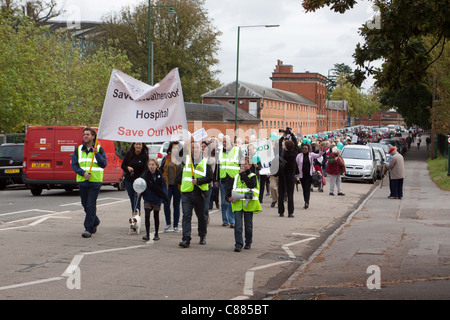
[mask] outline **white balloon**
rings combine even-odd
[[[142,178],[137,178],[133,183],[133,188],[135,192],[139,193],[143,193],[145,190],[147,186],[146,181]]]

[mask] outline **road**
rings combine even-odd
[[[0,191],[0,221],[4,223],[41,216],[58,213],[65,211],[72,211],[81,208],[80,198],[77,190],[67,192],[62,189],[43,190],[42,196],[33,196],[30,191],[26,189],[23,185],[8,186],[6,190]],[[117,189],[111,186],[103,186],[98,199],[98,205],[102,206],[119,201],[123,201],[128,199],[126,193],[117,191]]]
[[[40,197],[33,197],[28,190],[6,190],[0,192],[0,299],[116,299],[197,300],[264,299],[270,291],[278,289],[297,269],[345,220],[371,190],[378,185],[362,183],[345,183],[342,190],[347,194],[342,197],[328,195],[328,184],[323,193],[316,192],[312,193],[309,209],[304,210],[301,190],[295,193],[295,218],[278,217],[277,208],[270,208],[270,197],[264,197],[263,212],[254,217],[254,241],[251,249],[237,253],[233,251],[234,243],[233,229],[222,227],[220,210],[213,210],[208,228],[207,244],[200,247],[196,233],[196,217],[193,218],[193,238],[190,249],[179,248],[181,233],[160,233],[160,241],[141,241],[142,235],[128,235],[129,202],[126,193],[107,187],[102,189],[98,203],[98,213],[101,223],[99,230],[92,238],[82,239],[84,213],[81,208],[77,191],[69,193],[57,190],[44,191]],[[164,214],[160,213],[161,224],[160,231],[164,226]]]

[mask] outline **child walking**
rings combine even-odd
[[[253,232],[253,214],[263,211],[259,201],[259,183],[256,174],[250,171],[251,165],[249,156],[244,156],[244,163],[241,167],[240,173],[235,176],[232,188],[228,190],[226,200],[232,203],[231,205],[233,213],[235,216],[235,225],[234,229],[235,243],[235,252],[240,252],[243,245],[245,250],[251,248]],[[252,198],[249,200],[243,199],[241,200],[233,199],[232,195],[232,191],[243,194],[247,194]],[[244,245],[243,236],[244,222],[245,224],[245,247]]]
[[[149,159],[147,163],[148,169],[143,175],[144,180],[146,181],[147,187],[143,193],[145,216],[145,221],[146,235],[142,238],[145,242],[149,240],[150,226],[150,214],[153,209],[154,213],[155,232],[153,240],[159,240],[158,232],[159,226],[159,214],[161,203],[168,201],[166,184],[162,174],[159,169],[159,165],[156,159]]]

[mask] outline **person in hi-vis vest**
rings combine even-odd
[[[202,156],[201,147],[198,142],[191,142],[191,153],[193,161],[191,166],[191,155],[186,155],[184,162],[183,169],[177,173],[176,183],[181,184],[180,190],[182,194],[182,240],[178,245],[185,248],[190,247],[191,235],[191,228],[192,212],[194,208],[198,221],[198,234],[200,238],[199,244],[206,245],[207,221],[204,212],[204,204],[207,193],[209,189],[209,184],[213,178],[212,166],[208,164],[207,158]]]
[[[76,180],[78,184],[81,201],[85,214],[84,226],[85,230],[82,234],[82,237],[88,238],[97,231],[97,227],[100,223],[100,221],[96,214],[97,209],[96,204],[97,199],[103,180],[103,169],[106,167],[107,163],[106,155],[101,145],[95,143],[97,135],[95,129],[86,126],[83,131],[83,144],[77,147],[73,153],[71,162],[72,168],[76,174]]]
[[[219,184],[217,181],[216,183],[220,190],[221,198],[222,222],[222,226],[229,226],[234,229],[235,220],[230,203],[226,199],[227,190],[232,187],[235,175],[239,173],[242,156],[242,150],[237,146],[233,146],[229,136],[226,134],[223,138],[223,149],[219,153],[218,165],[219,171]]]
[[[245,249],[250,249],[251,247],[253,235],[253,214],[261,212],[262,208],[259,201],[259,183],[256,174],[250,171],[251,165],[249,156],[245,156],[239,173],[235,176],[232,188],[230,188],[227,192],[226,200],[230,202],[235,216],[235,226],[234,230],[235,240],[235,252],[240,252],[243,245]],[[233,192],[240,194],[247,194],[251,196],[251,198],[235,199],[233,197]],[[244,222],[245,224],[245,247],[244,245],[243,236]]]

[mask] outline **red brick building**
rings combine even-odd
[[[302,73],[293,73],[293,65],[284,65],[282,61],[278,60],[274,71],[271,78],[272,82],[272,87],[281,90],[296,93],[314,102],[317,106],[317,113],[316,126],[317,132],[331,130],[329,127],[327,130],[327,112],[326,110],[327,78],[319,73],[312,73],[308,72]]]
[[[388,111],[381,111],[373,114],[369,116],[365,115],[362,115],[360,121],[359,119],[355,120],[355,123],[364,125],[369,126],[376,126],[399,125],[405,125],[404,121],[401,115],[394,110],[392,109]]]
[[[294,133],[304,135],[318,132],[316,126],[317,120],[317,105],[303,96],[296,93],[261,86],[245,82],[239,81],[238,96],[238,105],[240,109],[261,120],[260,124],[250,126],[251,132],[258,132],[255,136],[262,137],[261,131],[265,133],[267,138],[273,132],[290,127]],[[202,104],[210,104],[216,101],[222,101],[233,105],[235,104],[236,88],[235,82],[232,82],[202,95]],[[239,129],[242,126],[238,124]]]

